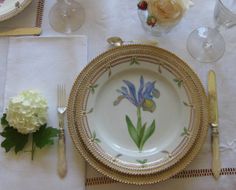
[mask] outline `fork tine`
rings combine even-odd
[[[60,98],[61,100],[60,93],[60,85],[57,85],[57,106],[61,106],[60,103]]]
[[[66,91],[64,83],[62,86],[62,106],[66,106]]]
[[[57,85],[57,108],[59,105],[59,85]]]
[[[57,88],[57,99],[58,97],[57,101],[57,105],[60,107],[66,106],[66,91],[65,86],[63,83],[62,85],[58,85]]]

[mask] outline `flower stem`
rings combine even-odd
[[[140,134],[142,126],[141,112],[141,110],[139,106],[137,109],[137,119],[138,117],[137,124],[137,133],[139,137],[140,135]]]
[[[32,135],[32,141],[31,154],[31,159],[33,162],[35,150],[35,145],[33,139],[33,133]]]

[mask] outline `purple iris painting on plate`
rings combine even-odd
[[[156,104],[154,100],[160,97],[160,93],[158,89],[155,87],[156,83],[156,81],[151,82],[149,81],[145,83],[143,76],[141,76],[139,82],[139,87],[137,91],[135,85],[131,82],[127,80],[123,80],[125,86],[123,86],[119,89],[116,91],[120,94],[114,102],[115,107],[117,105],[124,99],[128,100],[132,105],[136,107],[137,111],[137,119],[136,123],[132,122],[131,118],[127,115],[125,117],[126,122],[129,134],[131,138],[139,150],[141,152],[142,152],[144,145],[147,141],[152,135],[155,132],[156,124],[155,118],[149,125],[148,123],[143,121],[142,115],[142,111],[144,112],[148,112],[153,113],[156,109]]]

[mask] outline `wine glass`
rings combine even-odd
[[[205,27],[200,27],[194,30],[189,36],[187,42],[187,49],[193,58],[194,58],[201,62],[205,62],[207,63],[214,62],[220,59],[223,55],[225,51],[225,43],[223,38],[219,31],[220,26],[223,26],[227,28],[230,28],[236,25],[236,0],[216,0],[216,2],[214,10],[214,14],[215,28]]]
[[[49,13],[49,22],[51,26],[55,31],[68,34],[73,32],[77,30],[81,27],[84,22],[85,18],[85,13],[84,8],[81,6],[82,5],[74,0],[56,0],[58,1],[54,4]]]

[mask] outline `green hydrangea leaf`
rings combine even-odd
[[[6,126],[3,131],[0,135],[6,139],[1,143],[1,147],[5,148],[5,151],[8,152],[13,148],[15,148],[15,153],[17,153],[23,149],[28,141],[28,134],[22,134],[17,131],[17,130],[12,127],[8,126]]]
[[[55,128],[51,127],[47,127],[47,124],[45,124],[41,126],[39,130],[34,133],[33,134],[33,141],[37,147],[42,148],[47,145],[52,145],[53,143],[53,138],[58,136],[59,130]]]

